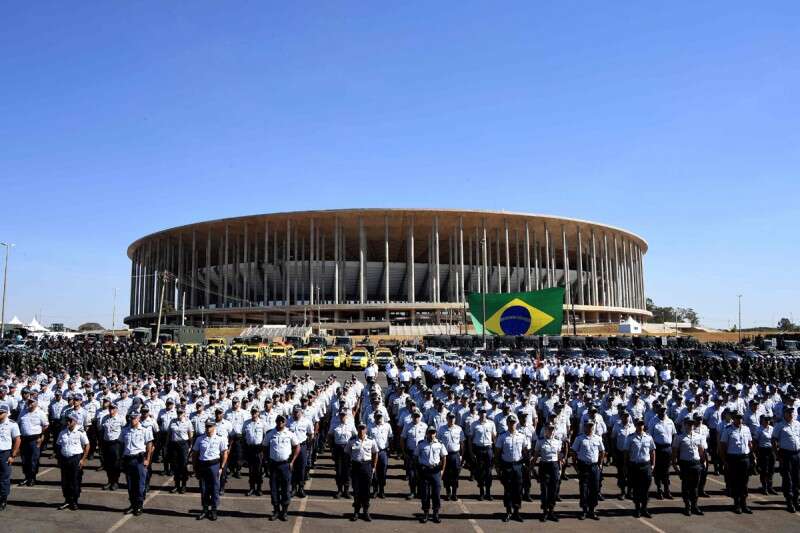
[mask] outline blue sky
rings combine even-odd
[[[571,216],[620,226],[644,236],[651,246],[645,260],[646,293],[661,305],[693,306],[707,325],[725,327],[736,317],[736,294],[743,293],[743,325],[775,323],[783,315],[800,320],[798,221],[800,188],[800,4],[727,2],[575,2],[297,3],[199,1],[188,4],[155,2],[3,3],[0,7],[0,146],[0,240],[16,243],[10,262],[7,314],[75,325],[90,319],[110,326],[113,289],[117,288],[118,323],[127,312],[130,266],[124,251],[130,242],[152,231],[205,219],[296,209],[381,206],[502,209]]]

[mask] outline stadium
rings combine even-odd
[[[426,334],[446,326],[455,332],[469,324],[466,301],[469,293],[526,291],[565,286],[565,318],[581,323],[617,322],[630,316],[640,321],[650,316],[645,305],[643,259],[648,247],[643,238],[623,229],[577,219],[520,213],[437,209],[344,209],[265,214],[201,222],[165,230],[140,238],[129,246],[127,253],[131,261],[130,314],[124,321],[132,328],[156,324],[161,309],[164,323],[200,326],[318,325],[330,332],[401,334]]]

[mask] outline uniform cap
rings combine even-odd
[[[366,424],[362,422],[361,422],[357,425],[357,429],[366,429]]]
[[[252,412],[250,413],[257,413],[259,412],[259,408],[257,406],[253,406],[250,411]]]
[[[141,414],[139,411],[133,411],[128,415],[132,418],[139,418]]]
[[[75,412],[70,412],[67,419],[72,420],[77,422],[81,421],[81,418],[79,414]]]
[[[9,411],[9,407],[8,405],[4,403],[0,403],[0,413],[8,413]]]
[[[216,422],[212,419],[207,419],[205,422],[205,426],[206,428],[210,427],[214,427],[216,426]]]

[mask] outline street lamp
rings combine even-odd
[[[741,300],[743,295],[739,294],[738,296],[737,294],[738,302],[738,338],[739,344],[741,344],[742,336],[741,329],[742,331],[741,312]]]
[[[481,320],[482,328],[482,337],[483,349],[486,350],[486,328],[485,324],[486,306],[486,297],[488,277],[486,274],[487,260],[486,238],[485,235],[481,239],[484,267],[484,283],[482,283],[482,316]]]
[[[4,265],[3,283],[2,306],[2,310],[0,310],[0,339],[3,339],[5,334],[5,308],[6,300],[7,278],[8,260],[11,247],[16,246],[13,244],[0,242],[0,246],[4,246],[6,250]]]

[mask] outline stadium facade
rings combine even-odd
[[[565,317],[575,317],[578,323],[615,322],[628,316],[646,320],[643,259],[648,247],[643,238],[619,228],[570,218],[505,212],[427,209],[347,209],[266,214],[202,222],[157,232],[131,243],[127,252],[131,262],[130,315],[124,320],[132,327],[155,324],[163,294],[165,322],[207,326],[276,323],[316,325],[319,320],[328,331],[388,332],[391,327],[465,322],[467,294],[471,292],[511,292],[565,286]]]

